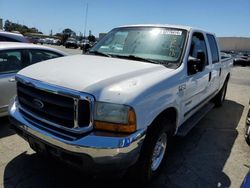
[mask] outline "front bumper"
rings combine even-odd
[[[71,157],[62,157],[65,156],[76,156],[80,159],[82,166],[81,168],[86,168],[82,170],[84,170],[96,172],[125,170],[126,169],[135,163],[138,159],[143,141],[146,133],[146,129],[140,130],[130,135],[114,135],[116,134],[109,135],[99,132],[94,131],[89,134],[82,137],[76,140],[71,141],[60,138],[55,135],[38,128],[38,127],[23,116],[18,107],[19,105],[17,100],[13,99],[9,106],[9,114],[10,120],[14,128],[19,135],[26,139],[30,144],[33,149],[36,146],[38,146],[39,150],[46,150],[51,154],[62,159],[67,162],[71,163],[74,159]]]

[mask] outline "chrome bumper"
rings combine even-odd
[[[24,134],[33,139],[38,140],[46,145],[47,144],[60,150],[84,156],[87,159],[88,163],[92,163],[92,165],[87,164],[92,168],[96,168],[97,171],[101,169],[110,171],[117,170],[125,169],[133,165],[137,161],[146,132],[146,129],[140,130],[130,135],[122,136],[118,136],[114,134],[108,136],[94,131],[89,134],[84,136],[79,139],[72,141],[65,140],[43,130],[38,128],[24,117],[20,112],[18,106],[19,105],[17,100],[13,99],[9,106],[9,114],[10,120],[15,129],[17,129],[22,132],[21,136],[25,138]],[[101,168],[104,167],[105,169]]]

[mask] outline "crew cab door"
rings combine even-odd
[[[216,40],[214,36],[210,34],[206,34],[209,46],[208,48],[211,65],[210,80],[210,92],[209,94],[210,96],[214,94],[219,89],[220,83],[220,79],[222,71],[222,67],[220,62],[219,53],[219,52]]]
[[[206,97],[209,92],[209,85],[210,79],[209,81],[210,73],[210,66],[208,61],[207,48],[205,40],[203,33],[195,32],[193,34],[189,53],[189,57],[187,61],[187,73],[186,86],[182,103],[183,115],[183,119],[185,120],[197,111],[205,99],[206,101]]]

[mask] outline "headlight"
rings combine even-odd
[[[125,132],[130,133],[135,131],[136,129],[136,118],[134,110],[130,107],[126,105],[115,104],[103,102],[96,102],[95,106],[94,119],[95,129],[119,132]]]

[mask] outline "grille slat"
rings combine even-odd
[[[56,108],[53,106],[48,105],[50,104],[45,103],[43,108],[42,109],[38,109],[34,107],[33,103],[27,100],[23,97],[19,97],[19,99],[20,103],[24,105],[27,108],[33,110],[41,111],[41,112],[51,116],[56,116],[54,117],[59,118],[70,121],[71,120],[74,118],[73,110],[70,111],[62,109]],[[56,113],[59,111],[60,111],[60,113]]]
[[[46,102],[52,104],[62,107],[68,108],[72,109],[73,99],[63,100],[62,99],[59,95],[53,94],[51,95],[50,93],[49,97],[47,97],[43,96],[43,91],[39,91],[39,90],[34,91],[35,89],[30,87],[29,89],[28,86],[23,85],[20,87],[18,87],[18,92],[21,94],[26,95],[30,97],[38,99]]]
[[[90,122],[90,102],[87,100],[81,99],[76,103],[74,103],[74,98],[67,96],[57,94],[58,91],[54,92],[47,91],[42,89],[40,89],[31,85],[27,85],[21,82],[17,82],[17,94],[19,103],[22,109],[31,114],[33,114],[33,120],[36,116],[39,122],[42,122],[39,120],[44,119],[46,123],[43,124],[43,126],[48,126],[48,122],[50,122],[50,128],[53,127],[58,131],[58,127],[65,130],[70,131],[74,128],[78,128],[85,127],[89,126]],[[78,108],[77,112],[74,110]],[[75,116],[76,113],[80,115]],[[78,127],[74,126],[78,124]],[[36,103],[38,100],[38,104]]]

